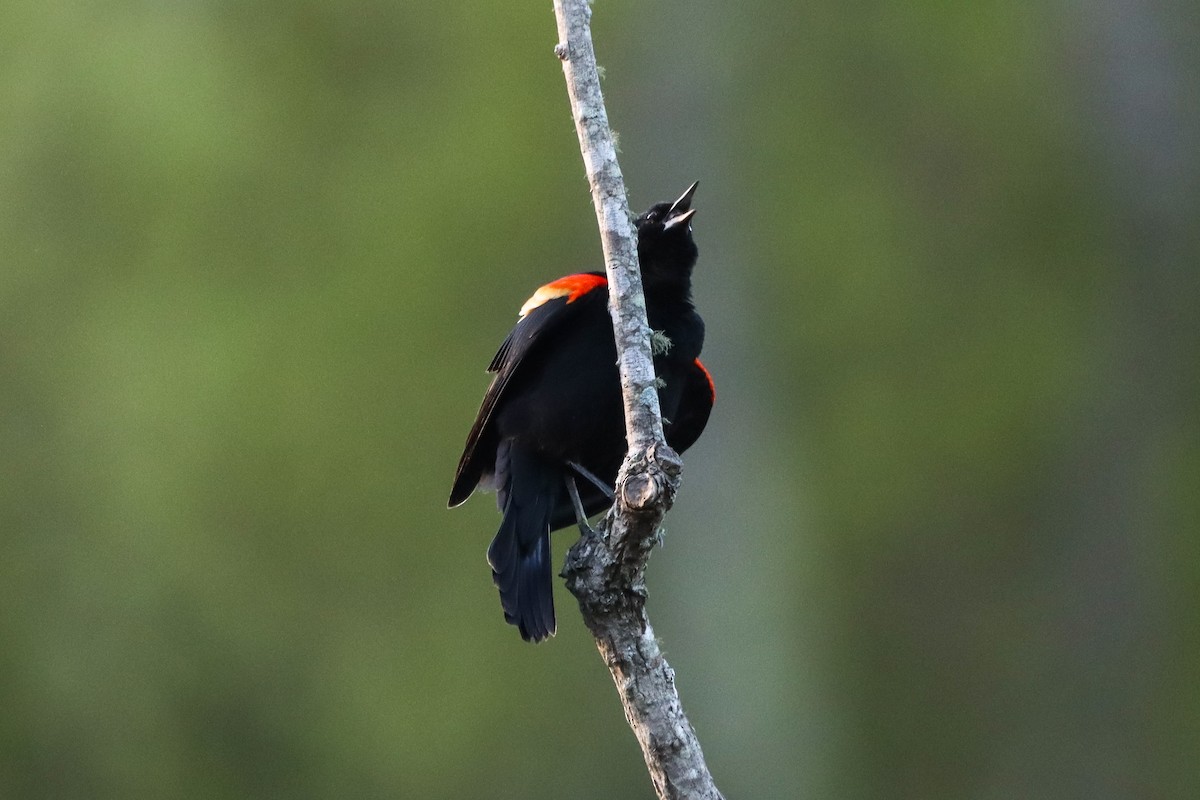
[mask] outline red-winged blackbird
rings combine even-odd
[[[494,374],[459,462],[448,506],[461,505],[477,487],[495,489],[503,520],[487,554],[507,622],[518,627],[523,640],[536,642],[556,633],[549,533],[604,510],[612,503],[614,485],[627,445],[607,282],[602,272],[574,274],[541,286],[522,307],[519,320],[487,368]],[[715,397],[712,379],[698,358],[704,340],[704,324],[691,302],[691,275],[698,253],[691,231],[693,185],[674,203],[658,203],[636,219],[638,249],[648,321],[655,335],[652,341],[666,441],[679,453],[696,442],[707,422]]]

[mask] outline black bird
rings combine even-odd
[[[520,319],[487,367],[494,374],[459,461],[448,506],[461,505],[477,487],[495,489],[503,521],[487,553],[507,623],[517,625],[523,640],[537,642],[555,633],[550,532],[605,510],[611,505],[616,477],[627,447],[607,281],[602,272],[573,274],[540,287],[520,310]],[[654,332],[654,362],[666,441],[679,453],[697,441],[707,421],[716,395],[711,377],[699,359],[705,328],[691,301],[691,276],[698,254],[691,228],[695,183],[674,203],[658,203],[637,218],[638,251],[649,326]]]

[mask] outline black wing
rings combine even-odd
[[[696,442],[706,426],[715,400],[715,386],[711,375],[697,357],[686,374],[683,391],[675,417],[665,431],[667,442],[677,453],[682,453]]]
[[[607,291],[607,283],[603,273],[581,273],[563,278],[540,287],[521,309],[522,316],[500,347],[487,369],[495,373],[470,432],[457,468],[448,505],[454,507],[464,502],[478,485],[484,473],[494,466],[496,442],[480,445],[489,438],[492,417],[503,397],[505,389],[526,358],[550,332],[575,315],[580,307],[573,304],[584,295],[600,289]]]

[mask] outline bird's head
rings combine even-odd
[[[675,201],[655,204],[635,220],[638,233],[638,254],[644,284],[648,290],[678,285],[686,291],[690,286],[691,271],[697,259],[698,251],[693,239],[691,221],[696,212],[690,204],[699,182],[693,184]]]

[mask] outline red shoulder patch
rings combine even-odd
[[[540,287],[525,303],[520,310],[519,316],[523,317],[550,300],[562,297],[567,297],[567,304],[573,302],[586,293],[607,284],[605,276],[582,273],[567,276],[556,280]]]
[[[702,363],[699,358],[696,358],[694,362],[696,366],[703,374],[707,381],[710,392],[710,401],[715,404],[716,395],[715,388],[715,384],[712,375]]]

